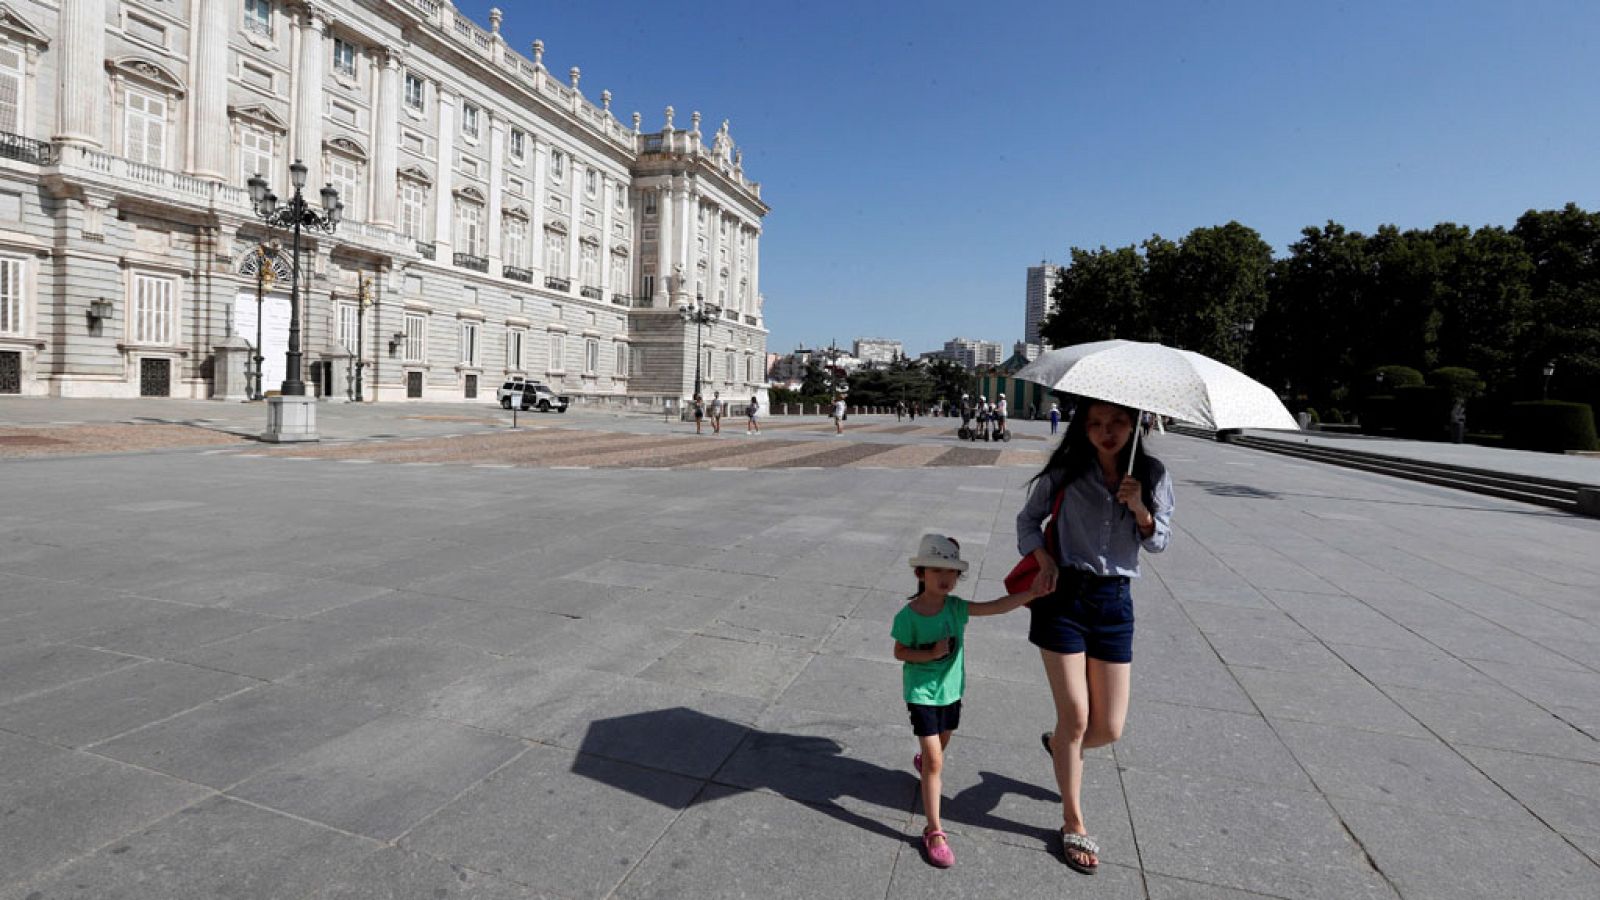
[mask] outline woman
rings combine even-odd
[[[1019,552],[1036,558],[1045,594],[1031,604],[1030,642],[1039,647],[1056,710],[1055,729],[1040,736],[1051,755],[1063,805],[1062,854],[1069,867],[1091,874],[1098,865],[1098,847],[1088,835],[1080,801],[1084,750],[1113,743],[1120,737],[1128,707],[1134,619],[1128,581],[1139,574],[1139,549],[1161,553],[1169,541],[1173,503],[1172,482],[1160,462],[1130,444],[1138,418],[1135,410],[1099,400],[1084,400],[1046,466],[1034,477],[1028,500],[1017,518]],[[1052,547],[1040,529],[1059,501]]]

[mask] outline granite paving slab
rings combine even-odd
[[[258,680],[184,664],[150,661],[73,683],[0,706],[0,728],[66,746],[82,746],[103,740],[215,699],[258,685]]]
[[[1459,750],[1468,760],[1552,829],[1571,838],[1587,838],[1600,847],[1600,763],[1531,758],[1526,755],[1463,745]]]
[[[1458,694],[1410,688],[1390,688],[1388,694],[1430,730],[1452,744],[1473,746],[1600,763],[1600,741],[1557,713],[1534,706],[1506,690],[1496,695],[1481,692],[1465,703]]]
[[[0,646],[0,706],[42,691],[47,691],[73,682],[91,678],[119,669],[139,664],[142,660],[129,656],[67,645],[20,643]]]
[[[1267,894],[1230,888],[1153,873],[1146,873],[1145,880],[1150,900],[1264,900],[1291,900],[1287,894]]]
[[[527,886],[492,876],[422,854],[392,847],[385,847],[367,856],[302,900],[479,900],[538,900],[547,896]]]
[[[1308,791],[1314,787],[1300,763],[1280,738],[1282,727],[1272,728],[1257,715],[1191,707],[1148,700],[1131,704],[1123,738],[1116,746],[1117,761],[1132,768],[1194,773]]]
[[[771,646],[695,634],[638,675],[645,679],[751,697],[769,701],[776,699],[792,682],[812,656]]]
[[[1343,726],[1417,737],[1425,736],[1427,732],[1410,711],[1392,700],[1393,690],[1387,695],[1353,672],[1289,672],[1239,668],[1231,671],[1269,720],[1281,719]]]
[[[174,660],[266,680],[280,680],[317,664],[344,658],[362,647],[377,643],[384,638],[359,626],[323,622],[313,619],[293,620],[255,630],[243,635],[172,653]]]

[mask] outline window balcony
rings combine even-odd
[[[585,298],[598,301],[603,299],[603,293],[601,288],[592,286],[583,286],[580,290],[580,295]]]
[[[30,139],[6,132],[0,132],[0,158],[20,161],[41,165],[50,165],[53,159],[53,147],[48,143]]]
[[[744,315],[744,323],[751,326],[757,326],[759,323],[758,317],[751,315]]]
[[[505,278],[531,284],[533,280],[533,275],[532,271],[528,269],[510,266],[503,266],[502,273]]]
[[[633,306],[636,308],[652,308],[654,304],[651,296],[642,295],[634,299]]]
[[[416,241],[416,252],[427,260],[434,260],[436,257],[436,246],[433,242]]]
[[[488,272],[488,258],[457,252],[453,254],[453,265],[482,273]]]
[[[629,295],[621,293],[613,293],[612,298],[612,303],[619,306],[628,307],[632,305],[632,299]]]
[[[546,276],[545,283],[545,288],[565,292],[570,292],[571,284],[569,279],[561,278],[554,276]]]

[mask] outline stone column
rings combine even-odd
[[[191,146],[189,171],[192,175],[229,182],[228,159],[231,143],[227,117],[227,93],[228,31],[232,10],[232,5],[214,2],[194,3],[195,55],[190,81],[193,103],[189,115]]]
[[[735,309],[745,313],[743,297],[739,292],[739,282],[744,273],[740,265],[739,242],[744,233],[743,223],[738,217],[733,217],[730,224],[730,239],[728,251],[727,265],[729,272],[728,285],[730,305]]]
[[[707,216],[708,233],[707,238],[707,274],[706,297],[709,302],[720,305],[726,304],[731,298],[717,299],[717,290],[719,282],[718,274],[721,262],[720,232],[722,213],[718,206],[711,204]]]
[[[654,188],[657,198],[657,274],[654,299],[655,306],[669,306],[675,299],[674,294],[675,286],[671,281],[674,270],[672,263],[673,223],[670,183]]]
[[[439,123],[438,144],[438,171],[435,180],[435,222],[434,237],[437,248],[436,260],[442,264],[450,263],[453,244],[453,178],[456,119],[455,114],[456,97],[441,88],[437,93],[437,102]]]
[[[675,261],[682,266],[684,281],[680,288],[679,303],[686,303],[695,299],[694,286],[696,270],[694,249],[697,243],[691,239],[696,236],[697,223],[696,214],[697,198],[688,188],[686,178],[680,178],[675,187],[676,197],[675,210],[679,217]]]
[[[530,255],[529,268],[539,272],[545,272],[545,195],[548,188],[548,164],[550,145],[530,134],[528,140],[533,141],[534,167],[531,193],[532,217],[528,239]],[[543,285],[542,279],[538,284]]]
[[[759,296],[759,242],[761,234],[760,230],[753,230],[750,240],[750,248],[749,252],[750,264],[749,278],[750,286],[750,313],[756,315],[761,315]]]
[[[373,120],[371,142],[372,147],[370,180],[372,201],[370,221],[374,224],[394,229],[397,223],[397,151],[400,110],[399,105],[400,59],[394,48],[387,48],[380,73]]]
[[[504,186],[504,162],[507,128],[507,121],[500,115],[490,112],[490,165],[487,216],[487,255],[490,261],[490,274],[499,275],[501,267],[503,222],[502,218]]]
[[[295,73],[295,118],[292,134],[294,159],[299,159],[308,169],[306,192],[319,191],[323,184],[322,161],[321,157],[324,81],[323,75],[326,50],[325,34],[326,18],[321,11],[308,4],[299,11],[298,58]],[[288,197],[293,188],[281,189],[283,197]]]
[[[611,250],[613,238],[612,231],[614,201],[611,192],[623,190],[621,184],[613,185],[609,177],[601,173],[600,180],[599,200],[601,207],[601,240],[598,248],[599,282],[603,300],[609,302],[611,293],[618,289],[611,282],[612,260]]]
[[[97,147],[102,146],[102,109],[106,99],[105,49],[106,19],[106,0],[61,0],[57,40],[60,56],[57,72],[57,121],[54,140]]]

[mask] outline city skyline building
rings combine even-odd
[[[941,352],[943,358],[954,360],[966,368],[970,369],[986,365],[998,365],[1002,360],[1000,343],[957,337],[946,342]]]
[[[1036,354],[1044,344],[1041,334],[1042,323],[1049,311],[1052,293],[1060,277],[1061,267],[1042,260],[1039,266],[1028,267],[1026,278],[1024,343]]]
[[[644,132],[641,114],[619,122],[608,90],[586,96],[576,66],[563,79],[544,67],[542,41],[526,57],[507,46],[496,10],[485,28],[440,0],[372,5],[357,0],[194,2],[176,10],[161,0],[9,0],[0,18],[0,161],[0,392],[38,395],[244,399],[244,368],[261,325],[264,388],[283,380],[292,264],[287,239],[257,218],[244,186],[255,173],[287,199],[292,162],[304,163],[309,198],[327,184],[338,191],[343,221],[332,234],[302,235],[301,318],[306,377],[324,397],[348,398],[355,364],[361,362],[368,399],[482,399],[512,375],[544,382],[587,403],[673,405],[692,393],[697,364],[706,387],[746,394],[764,390],[767,331],[760,284],[760,240],[767,208],[725,121],[704,136],[699,111],[680,124],[667,106],[659,131]],[[716,320],[696,327],[678,312],[701,299]]]
[[[853,355],[864,363],[878,365],[889,365],[905,354],[902,341],[880,338],[856,338],[853,343]]]

